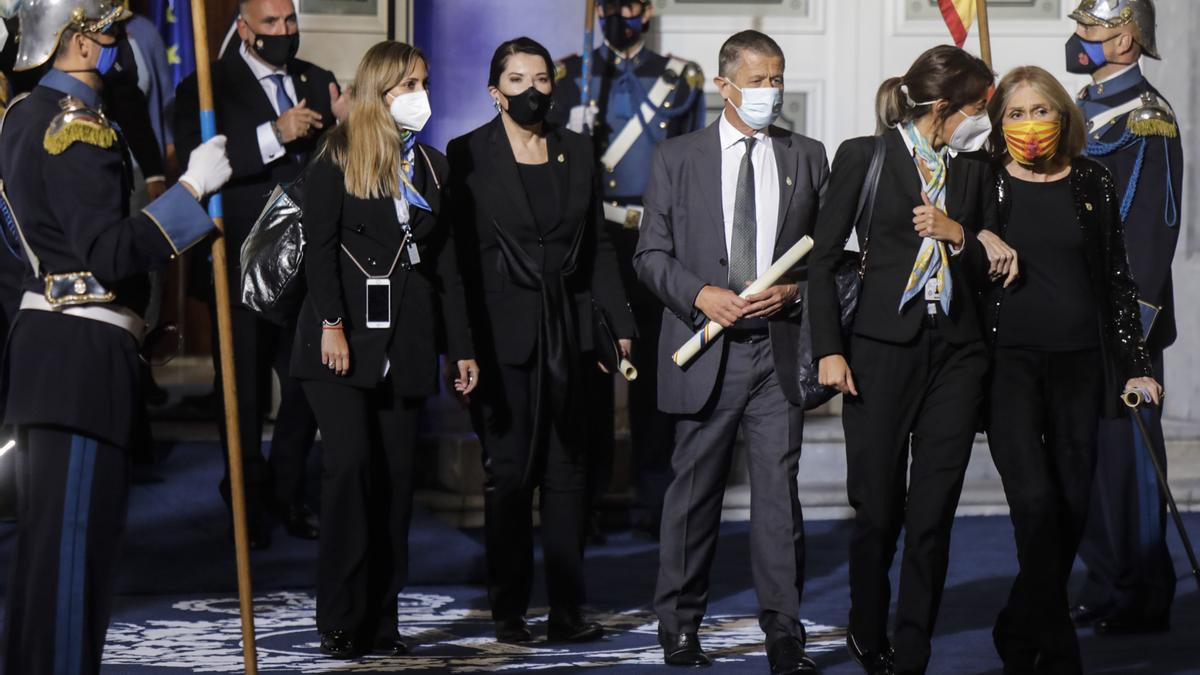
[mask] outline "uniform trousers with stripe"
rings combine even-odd
[[[18,428],[17,448],[18,518],[16,550],[10,573],[4,629],[4,672],[9,675],[99,673],[112,602],[115,566],[125,525],[129,490],[130,459],[125,449],[61,428],[28,426]]]

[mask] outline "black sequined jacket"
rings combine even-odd
[[[1105,415],[1116,416],[1121,412],[1119,396],[1127,380],[1133,377],[1152,376],[1151,363],[1143,341],[1137,289],[1129,268],[1115,182],[1105,167],[1092,159],[1081,157],[1073,160],[1070,176],[1077,219],[1084,236],[1088,269],[1093,292],[1101,313],[1102,338],[1101,342],[1105,371]],[[1010,174],[997,164],[993,184],[997,209],[995,222],[988,226],[1002,238],[1006,237],[1011,205]],[[989,329],[985,333],[993,340],[999,328],[1000,307],[1005,293],[997,283],[988,296],[991,307]]]

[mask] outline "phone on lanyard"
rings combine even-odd
[[[391,280],[387,278],[367,278],[366,283],[366,327],[370,329],[390,328],[391,324],[390,309],[390,298]]]

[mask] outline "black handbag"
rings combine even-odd
[[[872,156],[859,197],[854,222],[854,230],[858,233],[860,252],[844,250],[835,268],[835,281],[840,310],[840,322],[844,345],[848,345],[865,271],[876,194],[882,170],[885,152],[885,142],[883,136],[877,136]],[[802,314],[798,364],[799,372],[799,386],[805,410],[810,410],[824,404],[838,394],[837,389],[819,384],[819,368],[813,353],[812,328],[809,307],[808,289],[806,285]]]
[[[303,264],[305,242],[302,225],[303,209],[303,177],[290,184],[277,186],[272,192],[241,248],[241,303],[267,320],[284,326],[295,318],[306,293]]]

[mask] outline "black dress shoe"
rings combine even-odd
[[[805,653],[804,643],[798,637],[790,636],[774,640],[767,648],[768,661],[772,675],[815,675],[818,671],[815,663]]]
[[[320,651],[324,654],[334,658],[349,659],[355,657],[355,649],[353,641],[348,631],[338,630],[331,630],[320,634]]]
[[[891,647],[885,643],[882,649],[874,650],[867,650],[862,648],[852,634],[848,633],[846,643],[848,651],[852,657],[864,670],[867,675],[894,675]]]
[[[495,633],[497,642],[512,644],[527,643],[532,641],[533,637],[523,616],[514,618],[500,620],[495,622]]]
[[[1169,614],[1165,613],[1157,617],[1149,618],[1119,614],[1112,614],[1095,622],[1093,627],[1096,633],[1106,635],[1137,635],[1166,632],[1170,630]]]
[[[558,610],[552,608],[548,620],[548,640],[552,642],[568,642],[577,643],[594,641],[600,639],[604,633],[604,629],[599,623],[586,621],[583,617],[582,611],[578,608],[573,608]]]
[[[1104,617],[1110,612],[1109,607],[1095,606],[1083,604],[1079,604],[1072,607],[1069,612],[1070,617],[1077,626],[1087,626]]]
[[[285,529],[292,537],[308,540],[316,540],[319,536],[320,531],[319,518],[306,506],[301,504],[289,507],[284,515],[283,520]]]
[[[377,639],[374,644],[375,651],[387,653],[393,656],[402,656],[407,655],[410,651],[410,647],[398,633],[391,638],[385,637]]]
[[[671,666],[696,667],[709,667],[713,661],[704,653],[696,632],[684,632],[677,634],[667,632],[659,628],[659,641],[664,651],[664,664]]]

